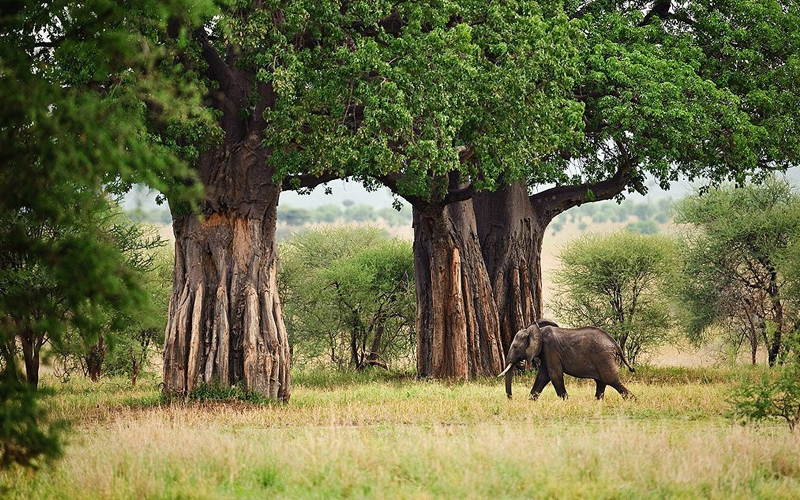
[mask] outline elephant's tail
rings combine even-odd
[[[620,346],[618,344],[619,354],[619,355],[624,364],[627,366],[630,372],[635,372],[635,371],[634,367],[632,367],[625,357],[625,356]]]

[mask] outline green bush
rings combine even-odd
[[[372,365],[386,366],[390,361],[408,363],[414,352],[415,338],[414,328],[416,303],[414,287],[413,257],[410,242],[390,238],[381,229],[366,226],[321,227],[295,236],[281,245],[281,268],[279,276],[285,321],[295,362],[318,361],[343,367],[360,368]]]
[[[765,371],[760,369],[757,375],[745,378],[734,391],[731,399],[734,415],[743,422],[759,422],[767,420],[784,419],[792,432],[800,421],[800,362],[796,356],[784,364]]]

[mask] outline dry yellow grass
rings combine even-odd
[[[530,379],[517,380],[514,400],[506,400],[500,381],[486,380],[468,383],[443,383],[369,376],[333,377],[329,380],[299,377],[290,404],[257,405],[238,402],[160,404],[154,382],[135,390],[125,388],[122,380],[95,387],[80,380],[60,389],[52,401],[56,414],[76,421],[63,460],[33,476],[18,472],[0,474],[8,499],[247,498],[800,498],[800,439],[781,426],[741,427],[725,418],[730,383],[710,372],[698,378],[709,383],[681,382],[686,373],[667,379],[657,373],[626,381],[639,400],[625,402],[612,390],[604,402],[593,401],[593,386],[570,378],[567,383],[571,399],[562,402],[549,387],[537,403],[525,400]]]

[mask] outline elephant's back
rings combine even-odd
[[[564,372],[569,375],[580,378],[587,378],[600,379],[606,377],[608,370],[613,370],[616,366],[615,358],[617,351],[616,343],[606,332],[598,328],[589,327],[571,329],[559,328],[547,328],[555,343],[560,351]]]

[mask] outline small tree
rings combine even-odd
[[[389,238],[379,229],[372,227],[337,227],[319,229],[296,236],[282,245],[282,264],[279,279],[285,306],[285,320],[295,358],[302,357],[309,359],[327,358],[331,362],[341,366],[347,365],[358,369],[372,365],[386,366],[387,362],[412,353],[414,344],[414,306],[413,258],[409,243]]]
[[[606,235],[588,235],[571,242],[560,252],[561,266],[556,272],[554,280],[557,286],[551,304],[560,320],[576,325],[592,325],[606,329],[619,343],[631,363],[635,363],[640,355],[665,343],[669,338],[671,324],[667,287],[675,267],[673,241],[663,236],[638,234],[627,231]]]
[[[130,375],[132,385],[135,386],[141,371],[147,367],[154,349],[163,347],[164,335],[172,286],[173,250],[162,247],[152,251],[152,262],[142,273],[143,287],[149,298],[143,307],[130,316],[126,328],[119,332],[112,332],[113,343],[106,359],[106,372]]]
[[[766,373],[762,373],[760,377],[743,381],[733,394],[731,401],[736,416],[744,421],[753,421],[757,422],[770,419],[784,419],[792,432],[800,421],[800,359],[795,355],[782,365]],[[797,345],[795,341],[795,352],[797,353]]]
[[[770,177],[761,185],[749,185],[739,188],[727,186],[687,197],[675,205],[675,220],[686,228],[682,238],[683,268],[681,284],[678,295],[684,311],[682,315],[690,338],[698,343],[703,342],[717,326],[729,334],[728,341],[737,349],[743,344],[749,344],[752,364],[756,363],[758,346],[765,346],[770,367],[780,360],[784,339],[800,318],[797,303],[788,292],[786,275],[792,273],[793,260],[787,254],[800,235],[800,198],[788,182]]]

